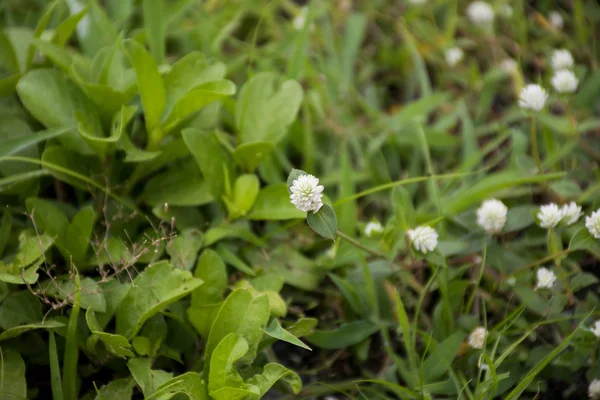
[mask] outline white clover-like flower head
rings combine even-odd
[[[589,398],[593,400],[597,400],[600,399],[600,380],[596,379],[593,379],[588,388],[588,392]]]
[[[551,11],[549,14],[548,18],[550,23],[554,28],[558,30],[562,30],[564,23],[562,15],[559,12],[555,11]]]
[[[595,322],[592,328],[590,328],[590,331],[598,338],[600,338],[600,320],[599,320]]]
[[[508,286],[513,287],[516,285],[517,281],[516,277],[514,276],[509,276],[505,281]]]
[[[438,235],[436,231],[432,228],[428,226],[420,226],[410,230],[407,233],[407,234],[414,248],[418,251],[423,253],[427,253],[434,250],[437,246],[438,242]]]
[[[571,93],[576,91],[579,81],[573,72],[565,69],[557,71],[552,78],[551,82],[556,91],[560,93]]]
[[[567,225],[571,225],[577,222],[582,214],[582,207],[577,205],[575,202],[571,202],[568,204],[563,205],[561,211],[563,215],[564,220]]]
[[[506,223],[508,210],[504,203],[495,199],[491,199],[483,202],[476,212],[478,225],[482,227],[488,234],[495,234],[500,232]]]
[[[374,235],[374,234],[378,234],[382,233],[384,229],[380,222],[375,220],[376,221],[372,221],[367,224],[364,230],[365,236],[370,237]]]
[[[545,205],[541,206],[537,214],[540,226],[544,228],[549,229],[556,227],[563,217],[563,212],[556,203],[552,203]]]
[[[536,290],[539,289],[550,289],[553,287],[554,283],[557,279],[555,274],[550,270],[544,267],[542,267],[537,270],[536,274],[537,280]]]
[[[507,18],[508,18],[512,17],[513,13],[513,9],[509,4],[505,4],[501,6],[500,11],[503,16]]]
[[[504,71],[510,74],[514,74],[518,69],[519,67],[517,62],[513,59],[509,58],[505,58],[505,59],[501,61],[500,66]]]
[[[306,22],[306,18],[307,12],[308,10],[304,6],[299,13],[295,16],[292,22],[293,27],[297,30],[301,30],[303,29]]]
[[[568,69],[574,66],[574,61],[572,56],[569,50],[565,49],[558,49],[553,51],[551,58],[551,64],[553,69],[559,71],[557,70]]]
[[[463,50],[457,47],[453,47],[446,50],[445,55],[446,62],[450,67],[454,67],[456,65],[462,60],[464,55]]]
[[[544,89],[540,85],[534,84],[527,84],[522,90],[519,97],[519,106],[524,109],[538,111],[542,110],[548,97],[548,95]]]
[[[475,1],[470,3],[466,10],[468,17],[473,24],[484,26],[488,26],[492,24],[494,19],[494,11],[490,5],[483,1]]]
[[[290,188],[291,193],[290,198],[292,204],[301,211],[305,212],[312,211],[315,213],[322,207],[322,192],[324,189],[323,185],[319,185],[319,179],[311,175],[301,175],[295,180]]]
[[[475,349],[481,349],[484,347],[487,334],[487,330],[483,327],[478,327],[473,330],[469,336],[468,341],[469,346]]]
[[[590,215],[591,216],[586,217],[585,225],[588,230],[596,239],[600,239],[600,209],[595,211]]]

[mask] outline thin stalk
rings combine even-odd
[[[555,256],[553,260],[562,282],[567,292],[567,296],[571,305],[574,301],[574,296],[567,277],[561,263],[559,256]],[[548,231],[550,246],[550,250],[552,254],[558,253],[558,247],[556,241],[555,232],[553,228]]]
[[[532,158],[533,156],[537,169],[537,173],[542,173],[542,166],[538,148],[536,126],[536,116],[532,114],[531,123],[530,138],[531,146]]]
[[[338,230],[337,233],[338,236],[346,240],[351,244],[356,247],[374,256],[384,258],[388,258],[385,254],[369,248],[363,245],[351,237]]]
[[[484,242],[483,255],[480,267],[478,278],[467,304],[466,310],[465,314],[468,315],[470,312],[472,306],[483,275],[485,267],[487,252],[487,238],[484,238]]]

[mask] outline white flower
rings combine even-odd
[[[515,73],[518,69],[518,64],[515,60],[510,58],[506,58],[500,63],[500,67],[506,72],[511,74]]]
[[[551,58],[551,64],[553,69],[558,71],[559,70],[572,68],[574,64],[573,58],[569,50],[565,49],[558,49],[553,51]]]
[[[336,257],[337,249],[335,245],[333,246],[331,246],[325,253],[325,254],[328,258],[333,259]]]
[[[500,10],[502,14],[503,15],[507,18],[508,18],[512,17],[513,13],[513,11],[512,7],[508,4],[504,4],[501,8]]]
[[[599,320],[595,322],[593,328],[590,328],[590,331],[598,338],[600,338],[600,320]]]
[[[436,231],[432,228],[428,226],[420,226],[408,231],[407,234],[414,248],[418,251],[425,253],[432,251],[435,249],[438,243],[438,235]]]
[[[575,75],[572,71],[568,70],[558,70],[552,78],[551,82],[557,92],[562,93],[571,93],[576,91],[579,82]]]
[[[508,210],[504,203],[495,199],[484,201],[476,212],[477,216],[477,222],[487,233],[492,235],[500,232],[506,223]]]
[[[487,333],[486,329],[483,327],[478,327],[473,330],[469,336],[468,341],[469,346],[470,346],[475,349],[482,349],[484,346]]]
[[[555,11],[551,11],[549,14],[549,21],[552,26],[556,29],[558,30],[562,30],[564,23],[562,15],[559,12]]]
[[[304,212],[313,211],[315,214],[322,206],[322,192],[324,188],[322,185],[319,185],[319,179],[311,175],[301,175],[295,180],[290,188],[291,194],[290,196],[291,202],[297,209]]]
[[[364,232],[367,237],[371,237],[374,234],[378,234],[383,232],[383,227],[379,221],[370,221],[366,226]]]
[[[463,58],[464,55],[463,50],[457,47],[452,47],[454,48],[447,49],[445,53],[445,55],[446,63],[451,67],[453,67],[459,63]]]
[[[581,206],[578,206],[575,202],[571,202],[571,203],[563,205],[561,211],[563,215],[563,219],[564,219],[567,225],[571,225],[575,223],[579,219],[582,214],[582,210]]]
[[[304,27],[306,23],[306,19],[308,14],[308,10],[307,7],[302,7],[300,12],[296,15],[292,21],[292,26],[297,30],[302,30]],[[309,27],[309,31],[313,31],[314,27],[314,23],[311,23]]]
[[[546,288],[551,289],[553,285],[557,278],[555,274],[551,271],[545,267],[541,267],[536,271],[537,282],[536,289]]]
[[[516,277],[512,276],[509,276],[505,281],[508,286],[513,287],[515,286],[517,282]]]
[[[474,24],[484,26],[491,25],[494,19],[494,11],[490,5],[482,1],[475,1],[468,5],[466,12],[469,18]]]
[[[592,213],[591,216],[586,217],[586,219],[585,224],[588,230],[595,238],[600,239],[600,209]]]
[[[556,227],[563,217],[563,211],[555,203],[551,203],[546,205],[541,206],[538,212],[537,217],[539,221],[539,225],[544,228],[550,229]]]
[[[596,400],[600,399],[600,380],[596,379],[594,379],[590,384],[588,390],[589,399]]]
[[[426,0],[408,0],[408,2],[412,5],[422,5],[426,3],[428,1]]]
[[[544,106],[548,96],[545,90],[540,86],[536,84],[527,84],[522,90],[519,97],[519,105],[521,108],[528,109],[536,111],[540,111]]]
[[[489,371],[489,365],[485,363],[483,363],[479,366],[480,370],[485,371]]]

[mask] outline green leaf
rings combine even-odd
[[[210,249],[205,249],[199,257],[194,273],[194,277],[198,278],[204,281],[204,285],[202,285],[192,292],[191,297],[191,307],[201,307],[222,302],[224,292],[227,288],[227,281],[228,277],[226,268],[224,263],[220,256],[215,251]]]
[[[5,299],[0,305],[0,327],[6,330],[26,324],[33,324],[37,323],[43,319],[40,302],[38,298],[26,289],[25,291],[14,292]]]
[[[148,358],[133,358],[128,361],[127,365],[133,377],[138,385],[140,386],[145,397],[149,397],[156,392],[157,388],[164,384],[172,378],[172,374],[161,370],[152,370],[151,367],[152,360]]]
[[[180,393],[186,395],[191,400],[210,400],[207,393],[206,383],[204,382],[199,374],[195,372],[189,372],[173,378],[161,385],[154,394],[145,398],[148,400],[154,399],[167,400]]]
[[[3,399],[27,399],[27,385],[25,375],[25,364],[20,354],[13,351],[3,351],[2,356],[0,359],[0,391]]]
[[[425,375],[424,376],[426,382],[432,382],[438,379],[450,369],[452,361],[453,361],[465,337],[464,332],[456,332],[447,338],[436,346],[424,362],[422,366]]]
[[[165,54],[165,32],[166,22],[164,18],[165,8],[163,0],[142,0],[142,7],[144,28],[151,53],[158,64],[162,64],[164,62]]]
[[[245,289],[238,289],[231,293],[227,298],[221,307],[214,321],[207,340],[205,351],[205,365],[204,372],[205,376],[209,375],[210,360],[215,349],[221,340],[230,333],[235,333],[246,340],[250,349],[241,360],[241,362],[248,363],[255,358],[258,345],[270,315],[269,301],[266,295],[253,296],[249,290]]]
[[[62,386],[62,381],[60,373],[60,367],[54,332],[50,330],[49,337],[49,362],[50,366],[51,386],[53,400],[64,400],[64,396]]]
[[[226,190],[225,181],[226,183],[225,175],[227,174],[228,178],[233,176],[231,161],[228,155],[223,148],[215,133],[190,128],[182,130],[182,135],[185,142],[196,161],[209,187],[211,193],[215,199],[221,199]]]
[[[190,228],[183,231],[176,237],[169,242],[166,247],[167,252],[171,258],[170,261],[174,268],[189,270],[193,267],[198,253],[202,247],[203,239],[201,232],[194,228]]]
[[[337,237],[337,222],[335,212],[332,207],[327,204],[324,204],[317,213],[309,212],[307,214],[307,222],[313,231],[325,238],[333,240]]]
[[[0,334],[0,341],[2,341],[16,337],[26,332],[37,329],[50,329],[59,328],[65,326],[63,323],[52,320],[48,320],[43,322],[16,326],[6,330]]]
[[[131,340],[140,329],[145,321],[168,305],[187,295],[203,283],[200,279],[195,278],[187,271],[173,269],[166,260],[147,267],[135,278],[133,285],[117,309],[116,320],[116,333]]]
[[[235,219],[245,215],[252,207],[255,201],[259,191],[260,184],[257,176],[253,174],[245,174],[238,177],[235,182],[233,188],[233,192],[230,198],[225,196],[222,198],[227,207],[230,219]]]
[[[0,145],[0,156],[8,156],[16,154],[24,150],[32,147],[41,142],[60,137],[67,134],[75,135],[76,131],[75,128],[65,127],[55,128],[37,132],[34,134],[19,136],[5,140]]]
[[[590,232],[585,228],[581,228],[575,232],[569,243],[569,250],[585,250],[591,253],[597,257],[600,257],[600,244],[599,240],[592,236]]]
[[[252,142],[248,143],[243,143],[236,147],[233,153],[233,157],[237,164],[241,166],[246,172],[253,172],[273,150],[273,145],[268,142]]]
[[[45,12],[40,19],[33,34],[33,38],[39,38],[42,34],[46,28],[54,12],[54,10],[58,4],[58,0],[55,0],[49,4]],[[27,55],[26,68],[28,71],[31,67],[35,53],[34,45],[30,43]]]
[[[99,390],[94,400],[131,400],[133,393],[133,388],[135,385],[135,381],[130,378],[124,378],[115,380],[104,386]]]
[[[260,395],[264,396],[271,387],[279,381],[284,381],[291,387],[294,394],[298,394],[302,388],[302,381],[299,375],[280,364],[274,363],[269,363],[264,366],[262,374],[256,375],[247,381],[250,385],[258,387],[260,391]]]
[[[331,331],[316,331],[312,334],[306,337],[309,342],[320,348],[329,350],[336,349],[341,349],[360,343],[379,330],[379,328],[371,322],[366,320],[360,320],[342,324],[338,329]]]
[[[225,394],[223,389],[228,388],[233,388],[238,390],[247,391],[251,398],[259,394],[258,388],[246,385],[241,377],[234,367],[234,363],[239,360],[246,354],[249,349],[248,343],[246,340],[235,333],[230,333],[221,340],[212,354],[210,362],[210,372],[208,382],[208,388],[210,396],[216,400],[226,400]]]
[[[12,216],[8,210],[4,210],[2,220],[0,223],[0,257],[2,257],[5,247],[8,242],[10,235],[12,224]]]
[[[265,331],[266,334],[276,339],[284,341],[303,348],[307,350],[312,351],[312,349],[301,341],[295,336],[289,332],[284,329],[276,318],[273,318],[271,322]]]
[[[278,77],[275,73],[262,72],[255,75],[242,87],[237,101],[235,114],[240,143],[263,141],[275,144],[286,135],[288,127],[295,119],[302,101],[303,95],[302,87],[296,81],[290,80],[285,81],[277,88]]]
[[[142,45],[133,40],[125,40],[124,43],[126,53],[136,73],[137,82],[144,111],[145,120],[148,133],[152,132],[159,124],[161,115],[165,106],[166,96],[165,87],[156,62],[152,56],[146,51]]]
[[[87,206],[79,209],[73,218],[72,222],[67,226],[65,237],[65,243],[75,262],[78,263],[82,262],[86,257],[87,251],[90,245],[95,219],[95,213],[92,206]]]
[[[91,278],[86,277],[81,280],[81,286],[77,286],[73,280],[51,280],[41,284],[41,286],[45,288],[47,294],[71,302],[73,301],[74,297],[80,297],[80,307],[86,309],[91,309],[98,312],[106,312],[106,301],[103,293],[101,293],[99,284]]]
[[[119,357],[125,358],[128,357],[133,357],[136,355],[130,350],[131,346],[128,340],[124,337],[119,335],[103,332],[93,331],[91,336],[87,339],[89,343],[91,340],[91,348],[93,350],[98,339],[103,342],[106,349],[111,353]]]
[[[85,15],[88,11],[88,7],[84,7],[82,10],[72,15],[67,18],[57,26],[52,37],[51,41],[59,46],[64,46],[70,38],[75,30],[80,21]]]
[[[538,207],[530,205],[522,205],[509,208],[507,217],[507,221],[503,229],[504,232],[509,232],[518,231],[523,229],[531,225],[535,222],[534,219],[534,212]]]
[[[290,202],[290,195],[286,184],[282,183],[267,186],[259,192],[253,207],[246,217],[251,220],[277,220],[300,219],[306,218],[306,213],[299,210]]]
[[[63,362],[63,374],[62,379],[63,385],[63,389],[65,400],[77,400],[79,388],[77,384],[78,379],[77,368],[78,364],[79,350],[77,337],[78,329],[78,318],[80,310],[80,304],[81,284],[78,271],[75,269],[75,280],[72,285],[78,290],[75,290],[72,300],[72,306],[67,329]]]

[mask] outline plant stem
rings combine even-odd
[[[338,230],[337,233],[338,236],[346,240],[354,246],[374,256],[384,258],[388,258],[385,254],[369,248],[363,245],[354,239],[349,236]]]
[[[563,268],[562,269],[562,264],[559,258],[561,256],[556,256],[553,260],[555,265],[557,269],[561,280],[567,292],[567,296],[569,301],[572,305],[574,301],[574,296],[567,277]],[[558,250],[556,241],[555,232],[553,228],[552,228],[547,232],[550,237],[550,241],[551,253],[554,254],[558,253]]]
[[[530,138],[531,146],[532,158],[533,156],[537,169],[537,173],[542,173],[542,166],[539,154],[537,141],[536,122],[536,116],[532,114],[531,123]]]

